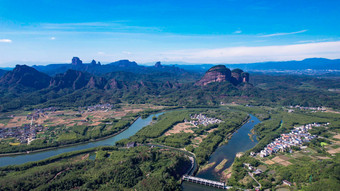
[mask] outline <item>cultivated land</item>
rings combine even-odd
[[[148,115],[153,111],[158,111],[165,108],[164,106],[156,106],[148,104],[122,104],[118,105],[104,104],[100,104],[92,106],[72,109],[47,108],[30,111],[11,113],[5,113],[1,114],[3,118],[7,116],[7,120],[0,120],[0,153],[6,153],[31,151],[64,145],[83,142],[93,140],[118,133],[132,124],[137,117]]]
[[[94,126],[99,125],[101,121],[110,118],[119,119],[125,116],[129,113],[136,113],[147,110],[162,109],[165,107],[163,106],[156,106],[148,104],[120,104],[118,108],[108,109],[89,111],[85,108],[76,109],[72,110],[59,110],[52,112],[47,112],[43,115],[40,115],[38,119],[33,121],[34,124],[49,126],[53,125],[54,126],[63,125],[67,127],[78,125],[85,125]],[[0,128],[20,127],[26,124],[30,124],[32,119],[26,116],[33,112],[28,111],[26,112],[16,114],[8,113],[3,113],[2,116],[7,116],[7,120],[0,121]]]

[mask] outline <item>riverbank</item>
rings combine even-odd
[[[155,114],[151,114],[148,118],[144,119],[139,118],[130,126],[127,129],[116,135],[99,141],[90,142],[85,144],[81,144],[62,148],[57,148],[52,150],[44,151],[36,153],[32,153],[23,155],[8,156],[0,157],[0,166],[16,165],[23,164],[29,162],[39,161],[45,159],[64,153],[82,150],[92,148],[103,146],[114,146],[117,141],[128,138],[133,135],[145,126],[149,125],[152,120],[152,117],[155,116],[157,117],[164,113],[159,113]]]
[[[14,153],[6,153],[0,154],[0,157],[4,157],[22,155],[27,154],[36,153],[53,150],[57,149],[70,147],[75,146],[76,146],[93,142],[104,140],[110,138],[119,134],[123,132],[131,126],[134,122],[140,118],[140,116],[137,116],[131,123],[131,125],[126,127],[118,132],[114,133],[113,134],[102,137],[95,139],[91,139],[86,141],[75,143],[62,145],[55,147],[51,147],[40,149],[30,151],[26,151]]]
[[[204,171],[197,173],[196,177],[217,181],[226,181],[231,176],[232,168],[235,159],[240,152],[244,152],[252,148],[257,144],[257,140],[251,141],[249,138],[248,133],[253,129],[256,124],[260,123],[259,119],[250,114],[248,120],[244,122],[242,126],[235,131],[234,132],[231,137],[227,144],[224,144],[216,149],[210,156],[209,159],[208,164],[214,163],[216,164]],[[214,190],[213,188],[207,187],[203,185],[184,183],[182,187],[184,191],[210,190]],[[218,170],[215,169],[218,165],[219,164]]]

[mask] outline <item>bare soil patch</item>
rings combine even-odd
[[[338,149],[332,149],[327,151],[328,153],[333,154],[340,153],[340,148],[336,148]]]
[[[175,134],[183,132],[188,133],[194,133],[192,129],[193,128],[195,127],[190,124],[191,123],[185,122],[187,123],[180,123],[176,125],[165,133],[165,136],[172,135],[170,134]]]
[[[274,162],[282,165],[285,166],[291,165],[292,163],[286,160],[289,160],[289,158],[285,156],[278,156],[272,159],[273,162],[274,160]]]
[[[333,138],[340,139],[340,134],[336,134],[338,135],[333,136]]]
[[[316,156],[316,158],[323,160],[330,159],[332,158],[325,156]]]
[[[271,165],[275,164],[275,162],[271,160],[268,160],[264,162],[267,163],[265,164]]]

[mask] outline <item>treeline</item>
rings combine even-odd
[[[79,158],[83,158],[83,154],[95,151],[109,153],[96,160],[68,158],[65,155],[56,157],[58,160],[50,160],[35,166],[26,164],[19,167],[0,168],[0,190],[70,190],[74,189],[87,190],[124,190],[128,189],[137,190],[180,190],[180,184],[179,179],[191,166],[191,162],[186,156],[179,152],[173,151],[162,151],[158,148],[141,147],[124,150],[117,150],[114,146],[101,149],[92,149],[80,152],[74,152],[71,156]],[[70,153],[68,157],[71,157]]]
[[[189,112],[187,111],[183,111],[179,110],[177,111],[172,111],[162,115],[158,117],[157,122],[153,124],[149,125],[145,127],[139,131],[134,135],[127,139],[123,139],[123,140],[117,142],[116,144],[122,146],[126,145],[128,142],[132,142],[145,143],[147,139],[152,138],[156,138],[160,136],[169,129],[171,128],[178,123],[183,122],[185,118],[189,118]]]

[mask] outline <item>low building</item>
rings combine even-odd
[[[130,142],[126,144],[126,147],[129,148],[136,147],[136,142]]]
[[[286,180],[283,180],[283,184],[290,186],[292,185],[292,183]]]

